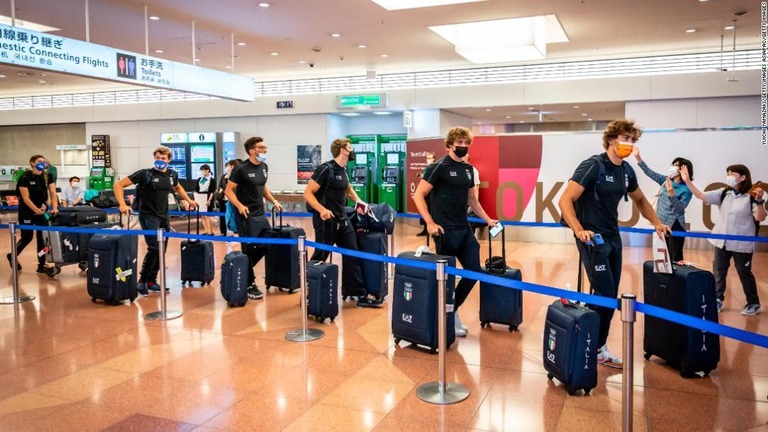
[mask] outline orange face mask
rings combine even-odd
[[[633,147],[633,143],[617,142],[616,152],[619,157],[623,159],[631,155],[632,153]]]

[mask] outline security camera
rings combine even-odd
[[[315,65],[314,63],[309,63],[309,67],[313,68]]]

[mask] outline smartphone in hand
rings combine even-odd
[[[492,238],[495,238],[504,228],[501,222],[498,222],[495,226],[489,229],[489,233]]]

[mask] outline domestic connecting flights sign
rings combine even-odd
[[[0,62],[20,66],[143,86],[162,88],[244,101],[254,101],[254,80],[247,77],[124,51],[105,46],[19,28],[0,25]]]

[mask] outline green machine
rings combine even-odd
[[[402,201],[403,203],[403,173],[404,153],[400,152],[383,153],[384,158],[382,162],[381,177],[381,181],[379,187],[379,203],[387,203],[399,213],[403,210]]]
[[[112,168],[96,167],[91,168],[89,179],[89,189],[98,190],[98,191],[109,190],[113,189],[114,177],[114,172]]]
[[[349,171],[350,182],[353,189],[361,200],[368,203],[374,202],[374,185],[370,161],[374,161],[374,153],[369,152],[356,153],[355,161],[350,161],[347,167]]]

